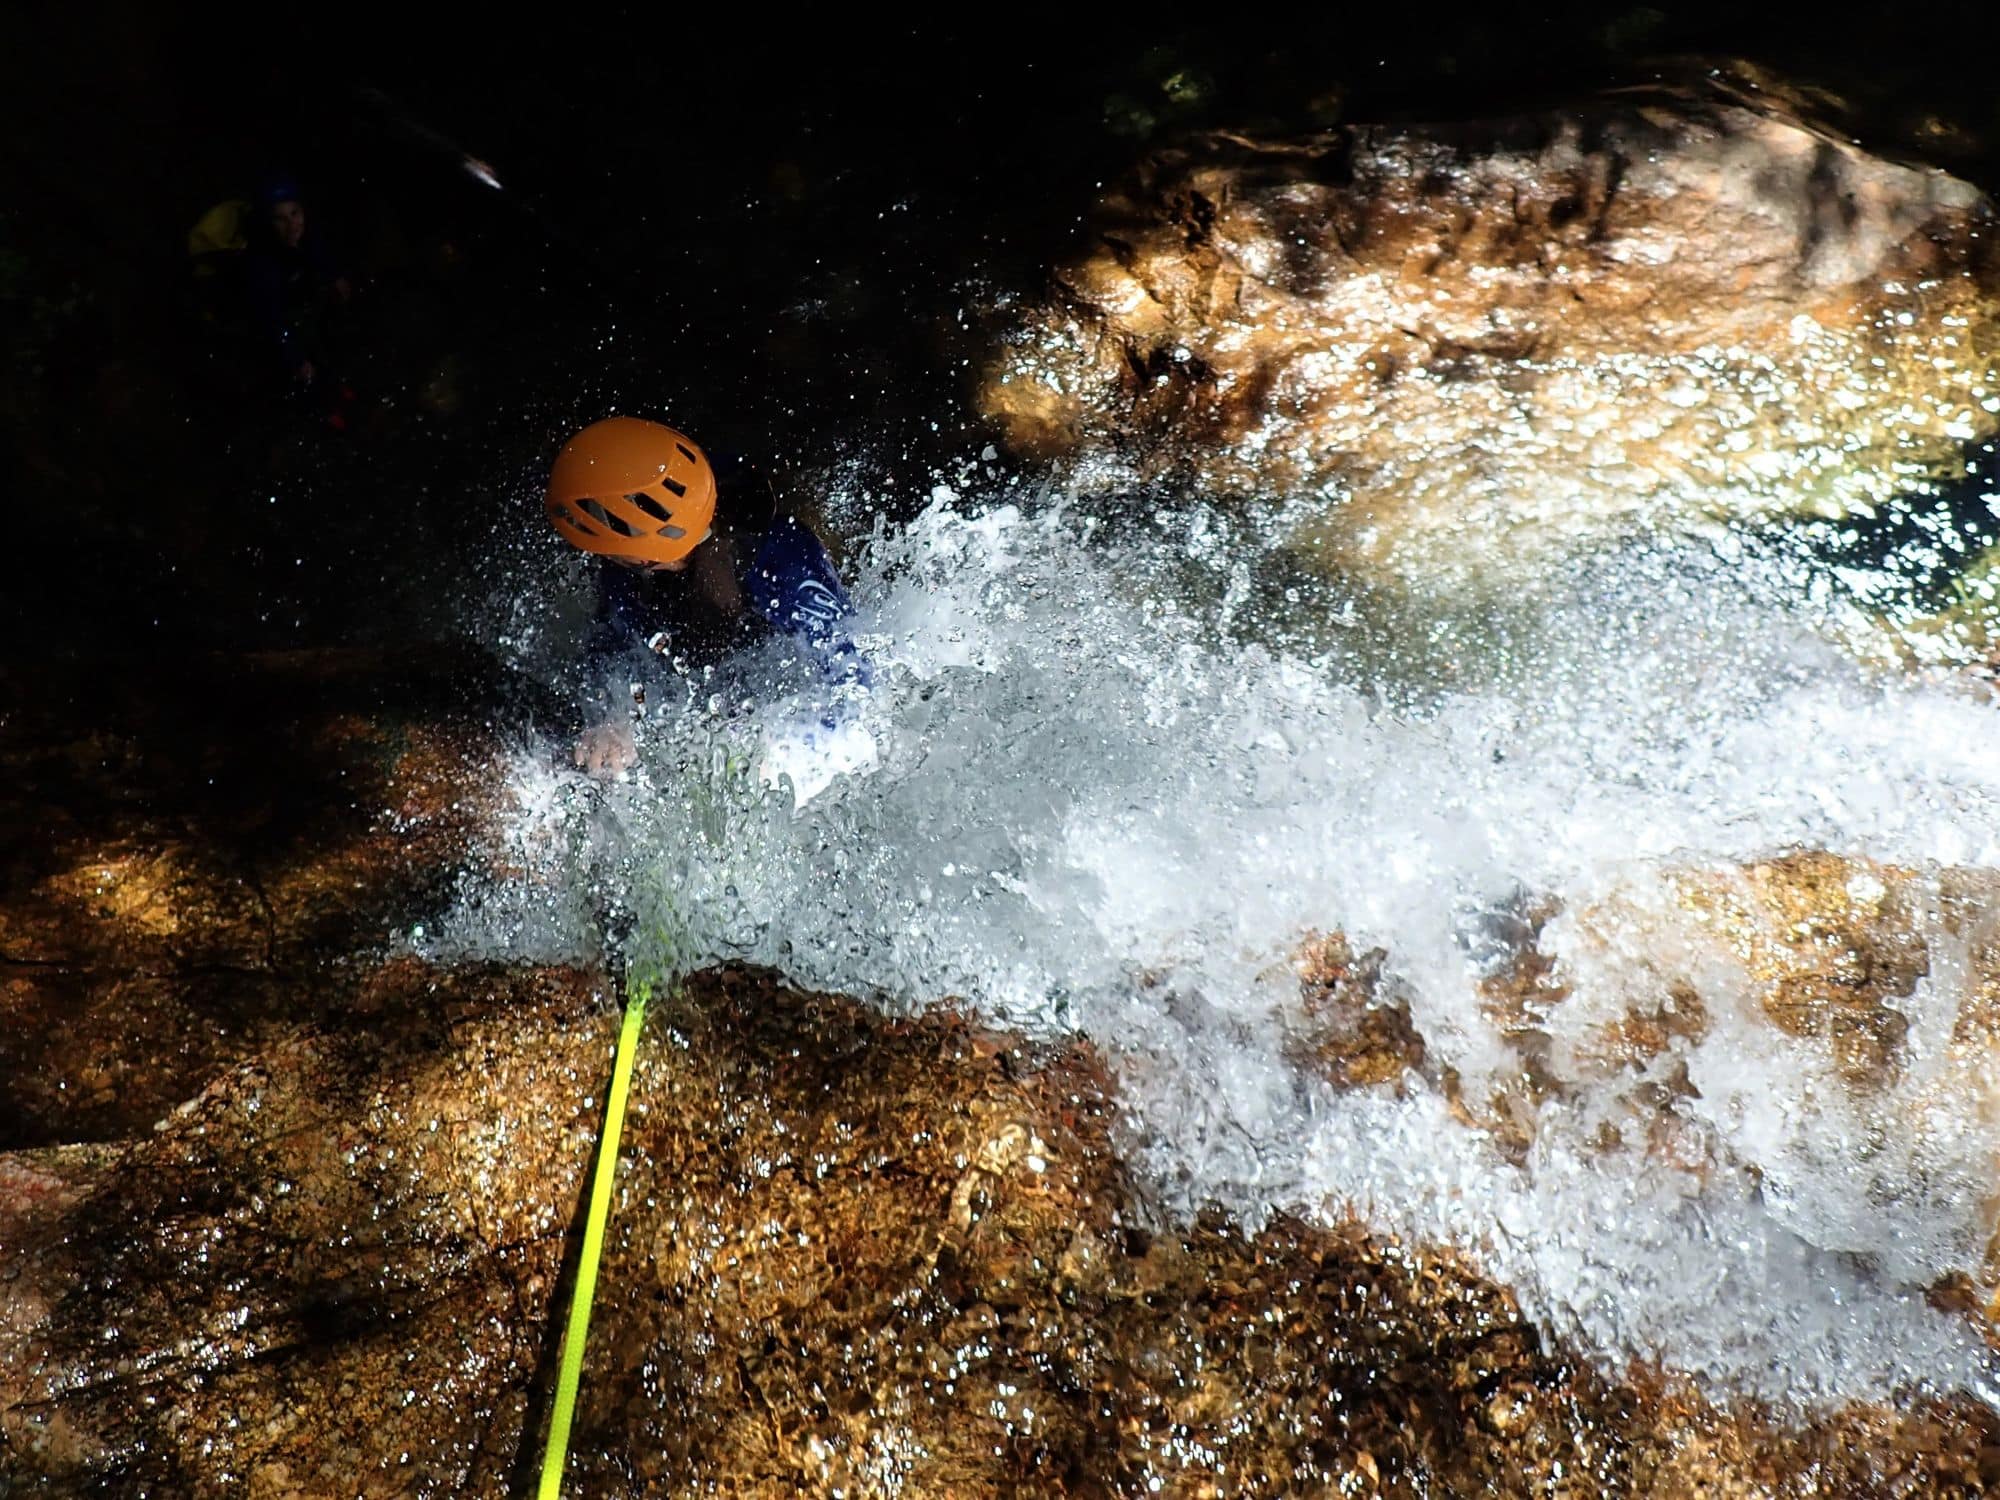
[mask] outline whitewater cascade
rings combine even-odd
[[[639,771],[603,789],[567,769],[561,746],[526,744],[514,764],[506,876],[468,875],[454,915],[421,941],[438,956],[562,957],[613,933],[631,961],[682,969],[741,959],[899,1010],[947,1000],[1033,1034],[1083,1033],[1113,1060],[1132,1148],[1172,1214],[1217,1204],[1251,1224],[1278,1210],[1341,1217],[1462,1248],[1560,1334],[1609,1359],[1644,1358],[1753,1396],[1813,1402],[1931,1387],[2000,1396],[1976,1329],[1923,1294],[1951,1271],[1977,1272],[1991,1232],[2000,1115],[1976,1069],[1953,1068],[1946,1042],[1972,980],[1932,901],[1930,972],[1905,997],[1907,1065],[1893,1085],[1865,1097],[1845,1088],[1826,1041],[1785,1036],[1759,1014],[1752,977],[1702,938],[1684,898],[1688,879],[1733,880],[1747,863],[1808,849],[1917,871],[2000,870],[2000,736],[1970,679],[1884,666],[1857,591],[1799,551],[1740,530],[1635,542],[1549,575],[1431,601],[1317,575],[1288,548],[1283,515],[1196,504],[1116,513],[1010,484],[989,470],[934,497],[907,527],[875,526],[852,572],[874,689],[838,704],[788,644],[650,684]],[[1379,985],[1403,1004],[1427,1051],[1426,1076],[1341,1091],[1303,1061],[1297,954],[1315,933],[1384,953]],[[1508,1149],[1446,1096],[1482,1099],[1522,1066],[1481,996],[1533,914],[1566,1000],[1544,1018],[1550,1084],[1526,1149]],[[866,726],[880,764],[835,780],[802,808],[756,775],[768,736],[833,710]],[[1702,989],[1706,1025],[1618,1069],[1581,1063],[1591,1029],[1659,998],[1670,969]],[[1677,1138],[1672,1164],[1603,1143],[1646,1088]]]

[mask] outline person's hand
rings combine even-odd
[[[608,777],[629,769],[638,762],[634,733],[630,723],[613,720],[597,725],[585,731],[578,740],[574,754],[575,764],[594,776]]]

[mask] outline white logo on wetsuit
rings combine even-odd
[[[824,623],[839,619],[843,612],[838,597],[822,583],[809,579],[798,582],[796,595],[791,602],[792,612],[799,616]]]

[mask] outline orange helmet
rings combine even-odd
[[[620,415],[595,422],[571,438],[555,459],[546,498],[547,511],[558,532],[579,549],[628,561],[654,565],[678,562],[708,537],[716,506],[717,486],[713,470],[702,451],[682,433],[661,424]]]

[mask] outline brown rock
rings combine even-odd
[[[1832,1471],[1850,1494],[1971,1493],[1994,1421],[1970,1404],[1836,1413],[1805,1434],[1665,1388],[1614,1384],[1548,1346],[1507,1296],[1443,1252],[1281,1220],[1254,1237],[1219,1222],[1155,1232],[1109,1141],[1114,1105],[1087,1048],[1028,1048],[944,1014],[903,1022],[746,973],[720,973],[656,1004],[638,1070],[569,1476],[576,1493],[1127,1493],[1290,1495],[1368,1474],[1383,1493],[1802,1494]],[[57,1185],[11,1220],[0,1265],[12,1309],[0,1335],[0,1464],[52,1493],[226,1494],[245,1481],[273,1492],[498,1496],[533,1470],[566,1228],[573,1226],[615,1026],[588,975],[428,971],[403,963],[376,979],[399,997],[364,1023],[283,1041],[225,1075],[148,1139],[81,1161],[46,1152],[0,1164]]]
[[[1409,1072],[1422,1072],[1426,1057],[1425,1041],[1412,1023],[1406,997],[1383,993],[1381,968],[1387,952],[1377,949],[1356,957],[1342,934],[1315,937],[1300,947],[1294,961],[1300,977],[1301,1021],[1293,1058],[1343,1088],[1400,1083]]]
[[[1616,1099],[1616,1123],[1604,1125],[1596,1145],[1608,1152],[1635,1148],[1653,1162],[1702,1177],[1723,1147],[1682,1108],[1694,1090],[1685,1057],[1720,1022],[1762,1024],[1793,1043],[1801,1108],[1824,1081],[1846,1104],[1832,1106],[1869,1138],[1948,1142],[1967,1125],[1980,1129],[1991,1116],[1994,1048],[2000,1037],[2000,878],[1982,869],[1913,870],[1823,851],[1803,851],[1729,870],[1685,869],[1669,873],[1662,892],[1613,894],[1573,912],[1540,911],[1481,987],[1489,1017],[1518,1063],[1475,1093],[1446,1071],[1430,1079],[1453,1100],[1458,1118],[1518,1158],[1534,1143],[1543,1103],[1589,1089]],[[1937,1268],[1932,1304],[1972,1315],[2000,1345],[2000,1190],[1982,1208],[1990,1246],[1980,1264]],[[1908,1034],[1920,985],[1937,985],[1924,1004],[1957,1004],[1941,1046],[1920,1071],[1912,1069]],[[1560,944],[1551,944],[1547,927],[1559,914],[1565,926]]]
[[[0,733],[0,756],[16,774],[0,804],[17,856],[0,902],[10,967],[1,1035],[23,1092],[0,1161],[0,1493],[498,1496],[524,1492],[537,1464],[566,1276],[616,1028],[607,985],[591,972],[428,966],[375,953],[385,922],[408,923],[467,853],[475,814],[460,808],[481,737],[457,710],[386,692],[400,668],[382,661],[284,664],[225,674],[241,734],[204,749],[136,685],[80,752],[71,726],[25,699]],[[572,1493],[1296,1495],[1358,1485],[1387,1494],[1956,1494],[1993,1483],[2000,1423],[1967,1401],[1834,1411],[1805,1429],[1641,1375],[1614,1379],[1545,1339],[1507,1294],[1449,1251],[1373,1236],[1363,1224],[1165,1225],[1120,1162],[1112,1081],[1087,1044],[1035,1045],[944,1011],[900,1021],[843,997],[801,995],[770,975],[727,970],[655,1001],[639,1058],[570,1471]],[[1330,940],[1306,958],[1307,999],[1342,1015],[1383,1013],[1369,965]],[[1342,1058],[1357,1084],[1424,1061],[1406,1016]],[[210,764],[246,795],[206,801]],[[364,685],[374,708],[345,719],[331,709]],[[78,871],[107,868],[120,850],[115,897]],[[257,759],[279,731],[295,754]],[[266,898],[236,901],[232,873]]]
[[[186,659],[0,676],[0,853],[0,1094],[0,1148],[129,1136],[297,1020],[340,1008],[357,975],[331,959],[376,943],[447,882],[469,853],[481,817],[479,765],[492,753],[480,700],[498,691],[490,662],[445,652]]]
[[[1812,851],[1748,866],[1735,879],[1686,874],[1676,880],[1688,908],[1738,955],[1759,987],[1762,1011],[1786,1034],[1823,1040],[1833,1048],[1842,1076],[1853,1084],[1878,1087],[1893,1080],[1902,1067],[1907,1016],[1894,1002],[1908,997],[1930,966],[1914,872]]]
[[[42,1151],[0,1160],[64,1180],[44,1209],[20,1215],[0,1249],[0,1273],[22,1315],[0,1330],[0,1472],[37,1476],[57,1492],[225,1494],[248,1475],[267,1485],[282,1471],[303,1494],[403,1492],[418,1475],[428,1492],[449,1493],[470,1476],[499,1474],[515,1452],[481,1453],[494,1425],[510,1413],[517,1429],[595,1122],[612,1024],[588,975],[436,975],[408,966],[391,978],[406,1002],[392,1024],[294,1034],[224,1072],[149,1135],[65,1173],[60,1155]]]
[[[1476,1095],[1427,1053],[1404,1004],[1384,992],[1380,952],[1356,960],[1338,936],[1309,943],[1298,955],[1303,987],[1298,1058],[1342,1088],[1418,1073],[1450,1098],[1460,1119],[1518,1158],[1532,1142],[1542,1104],[1585,1088],[1621,1090],[1629,1120],[1601,1142],[1607,1150],[1637,1144],[1664,1163],[1700,1172],[1708,1150],[1690,1136],[1676,1106],[1693,1088],[1674,1056],[1707,1038],[1717,1016],[1743,1011],[1804,1044],[1797,1061],[1803,1071],[1825,1066],[1858,1100],[1917,1114],[1968,1108],[2000,1037],[2000,882],[1982,869],[1948,869],[1930,874],[1820,851],[1804,851],[1730,870],[1682,870],[1669,874],[1663,901],[1648,905],[1619,893],[1569,913],[1547,902],[1532,905],[1512,924],[1514,943],[1479,983],[1483,1010],[1516,1063]],[[1909,1002],[1940,958],[1940,940],[1960,993],[1944,1065],[1925,1089],[1906,1088]],[[1575,996],[1578,964],[1593,969],[1593,991],[1615,988],[1626,997],[1584,1015]],[[1560,965],[1546,929],[1560,915],[1566,925]]]
[[[1986,996],[2000,997],[2000,935],[1991,930],[2000,889],[1984,871],[1951,870],[1928,882],[1913,871],[1819,851],[1804,851],[1728,871],[1680,870],[1668,876],[1671,905],[1664,911],[1643,911],[1618,895],[1567,916],[1572,964],[1600,949],[1623,964],[1637,998],[1612,1018],[1593,1021],[1581,1036],[1566,1026],[1558,1068],[1565,1076],[1601,1078],[1703,1038],[1725,996],[1705,993],[1698,973],[1717,958],[1728,962],[1727,974],[1747,979],[1755,1011],[1786,1035],[1827,1045],[1843,1080],[1860,1092],[1883,1092],[1901,1077],[1908,1020],[1902,1005],[1931,970],[1931,937],[1938,931],[1971,944],[1973,995],[1956,1022],[1955,1039],[1966,1046],[1982,1043],[2000,1024],[2000,1010]],[[1527,931],[1527,942],[1482,983],[1490,1017],[1519,1051],[1545,1057],[1575,980],[1544,948],[1543,930],[1552,908]]]
[[[1952,468],[1965,446],[2000,427],[2000,257],[1992,205],[1964,181],[1879,159],[1784,112],[1776,93],[1632,90],[1554,114],[1452,126],[1345,126],[1289,140],[1210,132],[1148,157],[1095,207],[1089,241],[1058,273],[1053,297],[1013,319],[985,366],[978,401],[1019,452],[1082,459],[1075,480],[1086,487],[1163,479],[1215,494],[1287,496],[1299,504],[1299,539],[1339,567],[1391,574],[1463,564],[1467,548],[1520,564],[1635,525],[1795,513],[1846,514]]]

